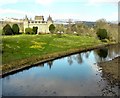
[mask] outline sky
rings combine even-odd
[[[37,15],[43,15],[46,20],[49,15],[54,19],[52,20],[59,19],[77,19],[83,21],[96,21],[96,20],[104,18],[105,19],[108,21],[118,21],[118,1],[120,0],[0,0],[0,18],[6,18],[4,17],[14,18],[23,19],[27,14],[28,18],[30,18],[34,19],[34,16]]]

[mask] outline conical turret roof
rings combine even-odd
[[[28,18],[26,14],[25,17],[25,21],[28,21]]]
[[[52,18],[49,14],[49,16],[47,20],[48,21],[49,21],[53,22]]]

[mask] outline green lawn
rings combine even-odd
[[[8,63],[15,60],[20,59],[26,58],[34,56],[40,56],[51,53],[55,52],[66,51],[69,49],[73,48],[77,48],[89,46],[95,45],[99,43],[100,43],[100,41],[92,37],[84,36],[67,35],[62,35],[62,37],[60,38],[56,36],[58,35],[52,35],[46,34],[48,35],[21,35],[7,36],[3,36],[2,39],[3,44],[2,47],[3,50],[2,61],[3,64]]]
[[[21,35],[5,36],[1,36],[0,38],[2,38],[2,44],[0,44],[1,47],[2,45],[2,71],[5,72],[18,68],[22,67],[23,66],[30,65],[38,61],[53,57],[60,56],[62,52],[62,55],[66,54],[64,53],[74,52],[75,49],[81,49],[88,48],[92,46],[98,46],[96,45],[101,44],[103,43],[99,40],[93,37],[85,36],[68,35],[66,34],[62,35],[62,37],[58,37],[58,35],[44,34],[46,35]],[[71,50],[72,48],[72,52]]]

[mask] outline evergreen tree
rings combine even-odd
[[[3,31],[3,35],[12,35],[13,33],[13,31],[10,25],[8,24],[4,26]]]
[[[12,29],[14,34],[19,34],[19,29],[20,31],[18,24],[13,24]]]

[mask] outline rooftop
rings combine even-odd
[[[44,21],[44,16],[35,16],[35,20]]]

